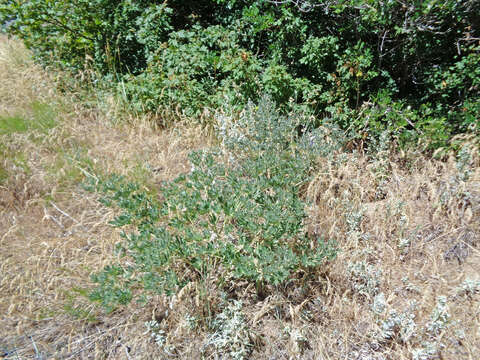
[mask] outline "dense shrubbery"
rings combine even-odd
[[[422,138],[439,147],[454,134],[467,131],[478,132],[480,61],[480,4],[477,0],[457,1],[379,1],[339,0],[331,1],[205,0],[187,1],[171,0],[160,3],[151,0],[133,1],[126,0],[30,1],[8,0],[0,9],[0,22],[14,20],[8,30],[24,39],[42,61],[78,70],[90,62],[103,74],[120,81],[123,94],[135,110],[155,112],[160,108],[179,106],[188,116],[197,116],[207,109],[229,104],[241,108],[250,99],[257,100],[262,93],[269,93],[280,108],[302,107],[317,115],[317,119],[331,118],[344,128],[352,127],[359,133],[378,137],[385,129],[402,142]]]

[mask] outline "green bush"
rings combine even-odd
[[[120,82],[119,89],[134,110],[156,112],[161,109],[180,107],[186,115],[197,118],[206,110],[223,106],[236,106],[239,111],[249,100],[258,101],[260,94],[268,93],[283,111],[301,108],[315,114],[319,120],[332,119],[344,129],[363,130],[371,109],[381,109],[386,100],[375,103],[381,94],[397,109],[393,113],[413,115],[407,119],[372,113],[376,120],[375,128],[380,127],[399,138],[417,140],[415,133],[435,147],[444,145],[452,135],[463,132],[477,132],[480,75],[478,70],[480,27],[478,20],[480,4],[477,0],[373,1],[343,0],[330,1],[208,0],[171,0],[161,3],[151,0],[60,0],[9,0],[0,4],[0,24],[8,23],[7,32],[20,36],[43,63],[59,65],[76,70],[92,65],[102,75]]]
[[[92,66],[104,73],[122,73],[127,72],[138,73],[145,68],[149,49],[154,48],[165,39],[169,29],[169,20],[172,10],[164,5],[158,5],[156,1],[104,0],[61,0],[57,1],[41,0],[10,0],[0,6],[0,23],[10,22],[7,30],[23,39],[26,45],[33,49],[37,58],[45,64],[54,64],[68,69],[81,70],[87,65]]]
[[[460,48],[461,55],[455,56],[453,62],[433,69],[427,82],[428,86],[428,92],[424,99],[425,103],[437,104],[435,111],[436,114],[445,116],[447,121],[455,132],[459,132],[476,131],[478,135],[478,126],[480,110],[480,46],[471,46],[466,48]]]
[[[451,135],[454,131],[451,125],[442,114],[433,110],[430,104],[422,104],[418,108],[414,108],[405,101],[399,100],[394,100],[388,91],[380,91],[376,96],[372,96],[371,101],[363,103],[361,108],[355,111],[349,111],[348,107],[341,103],[337,103],[336,113],[332,116],[335,123],[349,122],[350,127],[357,130],[356,136],[369,140],[378,141],[382,136],[382,134],[388,134],[390,139],[395,141],[401,145],[414,144],[420,140],[424,140],[426,148],[437,148],[446,145]]]
[[[206,109],[215,109],[224,104],[239,106],[246,104],[246,99],[255,97],[258,92],[259,85],[258,77],[261,67],[258,61],[246,50],[239,46],[237,34],[232,30],[218,25],[205,28],[196,25],[190,30],[183,30],[169,33],[168,41],[155,50],[155,54],[150,54],[150,60],[147,69],[141,74],[137,76],[127,76],[125,88],[128,102],[135,110],[155,112],[159,107],[180,107],[187,116],[198,116]]]
[[[305,132],[300,138],[293,135],[298,122],[294,118],[282,117],[275,112],[272,102],[264,99],[258,107],[250,106],[242,118],[234,124],[224,119],[224,126],[219,132],[223,144],[220,148],[192,153],[190,157],[192,168],[191,172],[165,184],[161,190],[162,203],[158,204],[135,185],[116,177],[97,183],[96,188],[105,194],[104,204],[115,204],[124,211],[111,224],[120,227],[133,224],[137,231],[123,235],[125,242],[118,246],[119,253],[129,258],[131,265],[127,267],[120,265],[110,266],[93,278],[99,285],[90,297],[107,305],[129,302],[133,295],[132,288],[145,295],[151,292],[175,292],[191,281],[214,279],[219,287],[227,286],[233,280],[242,279],[254,283],[259,291],[267,285],[283,284],[299,271],[308,274],[336,255],[336,250],[332,242],[317,238],[308,238],[304,229],[305,203],[300,194],[301,186],[306,183],[315,158],[322,151],[330,151],[335,144],[323,144],[320,132]]]

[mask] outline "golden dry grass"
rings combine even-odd
[[[145,308],[132,303],[108,315],[81,296],[92,286],[88,276],[114,260],[113,247],[120,238],[117,231],[106,225],[115,215],[99,203],[96,195],[83,190],[80,185],[86,171],[123,174],[151,188],[189,169],[186,156],[190,150],[207,145],[210,140],[197,128],[180,126],[161,131],[146,120],[133,119],[127,123],[109,121],[120,114],[113,101],[101,110],[86,109],[71,100],[71,96],[56,93],[56,79],[31,62],[28,52],[16,41],[0,38],[0,115],[34,117],[31,107],[34,102],[53,104],[57,110],[58,125],[45,131],[35,130],[1,135],[0,165],[7,175],[0,185],[0,348],[6,359],[52,358],[65,359],[213,359],[228,358],[226,354],[205,345],[209,336],[204,327],[190,328],[187,315],[204,316],[206,301],[214,310],[220,308],[217,292],[203,294],[201,284],[190,284],[174,297],[155,296]],[[305,194],[312,201],[307,226],[309,234],[336,239],[341,250],[336,259],[319,271],[313,284],[303,288],[293,283],[263,299],[258,299],[252,287],[240,283],[234,291],[241,300],[253,348],[251,359],[412,359],[414,350],[423,348],[426,342],[435,343],[438,351],[424,359],[477,359],[480,352],[480,287],[460,290],[466,279],[480,282],[480,166],[477,145],[473,145],[468,178],[463,178],[453,157],[446,161],[436,161],[415,153],[370,156],[340,153],[329,159],[320,159],[317,172]],[[412,316],[416,331],[407,341],[402,340],[407,322],[393,326],[391,338],[380,337],[382,322],[392,318],[391,310]],[[434,334],[427,330],[439,296],[446,296],[449,316],[447,324]],[[146,332],[144,322],[157,318],[166,331],[166,343],[174,348],[169,355]],[[386,308],[375,313],[371,306],[382,292]],[[412,301],[416,301],[415,309],[409,310]]]
[[[480,348],[478,311],[480,303],[478,294],[458,295],[462,282],[468,279],[480,279],[480,253],[477,249],[480,239],[480,175],[478,148],[472,148],[473,160],[470,165],[471,173],[467,181],[459,180],[454,158],[441,162],[423,158],[421,154],[410,154],[410,159],[385,160],[384,164],[369,161],[364,157],[350,156],[342,166],[326,164],[326,171],[311,182],[310,195],[317,200],[311,211],[311,225],[316,231],[340,240],[341,252],[327,273],[334,289],[325,301],[330,304],[328,318],[333,319],[334,326],[322,327],[320,343],[329,343],[328,333],[340,329],[341,346],[330,346],[331,358],[345,358],[374,359],[378,358],[409,359],[411,347],[422,347],[422,341],[433,341],[434,336],[423,335],[439,296],[446,296],[451,317],[449,327],[442,332],[439,353],[446,359],[474,359]],[[406,310],[412,301],[417,301],[416,311],[412,311],[418,335],[406,343],[402,343],[397,334],[387,341],[379,342],[375,335],[379,322],[387,318],[390,311],[395,310],[400,313]],[[360,295],[355,286],[361,280],[352,275],[348,265],[362,261],[381,271],[377,293],[384,293],[388,307],[381,314],[374,314],[370,308],[375,292]],[[378,169],[386,169],[388,175],[379,200],[372,201],[379,186]],[[362,216],[357,227],[347,224],[352,215]],[[397,165],[405,161],[411,162],[409,169]]]
[[[39,354],[55,354],[62,358],[118,358],[127,348],[117,341],[122,336],[149,345],[149,339],[141,336],[137,339],[131,334],[140,335],[145,331],[143,323],[150,315],[149,311],[130,309],[118,314],[104,315],[81,296],[82,290],[90,287],[90,274],[111,262],[113,247],[119,239],[118,233],[106,224],[113,218],[112,212],[99,204],[95,195],[85,192],[80,185],[90,164],[103,173],[118,173],[151,185],[170,179],[189,169],[186,155],[193,149],[208,144],[208,140],[199,129],[178,126],[167,130],[160,130],[140,119],[133,125],[116,125],[107,119],[111,114],[87,110],[56,93],[56,80],[30,60],[29,54],[19,42],[1,37],[0,43],[0,117],[19,115],[35,121],[29,107],[36,101],[56,105],[58,125],[46,132],[36,131],[0,135],[2,147],[1,165],[7,175],[0,185],[0,316],[0,351],[11,351],[10,358],[33,358]],[[140,347],[137,351],[152,352]]]

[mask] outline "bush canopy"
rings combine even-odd
[[[121,90],[129,105],[136,110],[154,112],[166,108],[181,108],[186,116],[199,117],[205,110],[227,105],[240,109],[250,100],[257,101],[265,92],[283,109],[300,108],[315,114],[319,121],[329,118],[345,129],[355,129],[358,134],[366,134],[376,137],[385,130],[401,142],[424,138],[434,146],[441,146],[454,134],[473,131],[478,135],[478,114],[480,110],[480,2],[476,0],[457,1],[367,0],[194,0],[166,0],[162,2],[150,0],[3,0],[0,10],[0,23],[7,24],[6,31],[22,38],[43,64],[53,64],[77,71],[91,65],[103,75],[121,85]]]

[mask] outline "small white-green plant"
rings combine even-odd
[[[426,342],[424,343],[423,343],[421,348],[416,348],[411,351],[412,356],[412,360],[428,360],[435,359],[438,352],[437,347],[437,343],[430,342]]]
[[[376,189],[375,195],[375,199],[379,200],[385,198],[388,190],[386,190],[389,178],[390,173],[389,166],[389,158],[391,143],[391,134],[387,131],[383,131],[380,135],[378,139],[372,139],[372,144],[371,149],[374,150],[370,152],[371,160],[371,167],[374,173],[377,184]]]
[[[348,269],[353,288],[360,294],[364,295],[368,297],[374,296],[378,293],[382,274],[381,270],[374,267],[373,265],[369,264],[365,261],[358,261],[360,262],[350,263]]]
[[[284,329],[284,334],[290,339],[293,344],[294,349],[293,349],[295,353],[299,354],[302,353],[305,348],[308,344],[308,340],[304,333],[301,329],[296,327],[292,328],[291,327],[287,325]]]
[[[448,311],[447,298],[444,296],[439,296],[437,299],[437,303],[430,317],[430,321],[427,325],[427,330],[433,335],[437,335],[446,328],[449,322],[451,316]]]
[[[407,237],[408,238],[400,238],[397,246],[400,251],[401,251],[402,255],[403,256],[407,254],[408,254],[410,247],[411,243],[411,239]]]
[[[363,219],[363,210],[361,209],[350,209],[350,211],[347,211],[345,215],[345,219],[347,224],[348,232],[349,234],[355,232],[360,232],[361,230],[361,223]]]
[[[157,345],[164,351],[169,354],[170,354],[174,351],[174,347],[171,345],[167,343],[167,336],[166,332],[162,329],[161,325],[155,320],[151,320],[151,321],[145,323],[147,330],[146,334],[150,333],[151,336],[154,340]]]
[[[391,310],[387,319],[382,322],[380,330],[378,337],[381,341],[386,341],[398,336],[399,339],[404,343],[408,342],[411,338],[415,336],[417,326],[414,320],[415,316],[412,312],[408,311],[399,314],[396,310]]]
[[[197,328],[198,324],[198,318],[192,315],[188,314],[185,317],[185,324],[188,329],[193,331],[194,330]]]
[[[404,285],[404,289],[410,292],[420,293],[420,291],[419,287],[410,282],[408,277],[404,277],[403,276],[402,281]]]
[[[480,279],[474,279],[468,278],[463,281],[461,285],[456,289],[457,295],[467,295],[471,296],[472,295],[480,292]]]
[[[469,201],[471,195],[465,188],[464,183],[470,179],[472,172],[472,157],[468,146],[463,146],[458,153],[455,165],[457,170],[456,174],[454,176],[450,177],[448,181],[442,183],[442,186],[440,190],[440,195],[439,199],[442,206],[447,207],[449,203],[452,199],[460,200],[465,203]]]
[[[387,305],[385,297],[385,295],[383,292],[378,294],[374,297],[373,303],[371,306],[372,311],[376,314],[379,315],[383,314],[385,310]]]
[[[249,356],[253,347],[250,331],[244,317],[242,310],[242,302],[238,301],[234,301],[233,303],[229,303],[223,311],[223,312],[216,316],[212,324],[215,331],[209,338],[205,346],[214,346],[217,351],[231,359],[238,360],[248,359]]]
[[[379,325],[380,329],[373,335],[379,342],[383,342],[397,338],[403,343],[406,343],[412,339],[417,335],[417,325],[415,322],[415,312],[417,305],[416,301],[411,301],[408,308],[401,313],[394,309],[388,312],[388,316],[385,320],[381,321]],[[376,298],[377,302],[381,302],[382,298],[380,293]]]
[[[457,169],[457,176],[458,180],[463,181],[467,181],[470,177],[472,173],[472,156],[468,147],[469,146],[463,146],[460,150],[457,155],[456,167]]]
[[[342,203],[344,210],[344,217],[347,227],[347,235],[354,233],[361,233],[361,224],[363,219],[364,211],[363,207],[358,207],[357,205],[352,203],[351,199],[352,195],[349,190],[345,190],[342,194]]]

